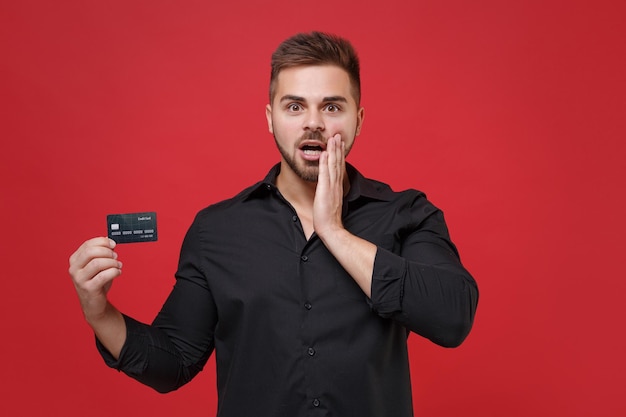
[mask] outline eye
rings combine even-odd
[[[326,111],[330,113],[340,112],[341,108],[335,104],[327,104],[325,107]]]
[[[287,105],[287,110],[291,112],[298,112],[302,110],[302,106],[300,104],[296,103],[291,103]]]

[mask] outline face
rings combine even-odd
[[[270,132],[274,135],[275,140],[281,155],[281,174],[287,169],[301,179],[312,182],[317,181],[319,156],[326,147],[327,139],[339,133],[344,142],[347,155],[360,131],[363,119],[363,108],[359,108],[351,92],[351,82],[346,71],[335,65],[293,67],[283,70],[278,74],[274,98],[265,110]]]

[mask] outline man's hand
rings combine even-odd
[[[345,160],[345,146],[339,134],[330,137],[327,143],[327,148],[320,157],[319,164],[318,182],[315,195],[313,211],[313,222],[314,230],[327,248],[361,288],[367,296],[371,298],[371,288],[372,276],[377,247],[373,244],[351,233],[344,228],[342,221],[342,209],[344,194]]]
[[[339,134],[337,134],[328,139],[326,150],[320,155],[319,164],[318,180],[314,202],[313,211],[313,226],[316,233],[323,239],[328,233],[332,233],[343,228],[342,221],[342,208],[344,193],[345,155],[345,145]]]
[[[116,243],[109,238],[99,237],[87,241],[81,245],[75,253],[71,255],[69,271],[76,289],[82,309],[87,320],[97,319],[105,313],[107,301],[107,295],[113,280],[121,274],[122,263],[117,260],[117,255],[114,251]]]
[[[75,253],[69,259],[69,272],[72,278],[86,320],[94,330],[98,338],[111,353],[117,358],[125,340],[126,328],[123,317],[119,311],[108,302],[107,295],[114,279],[121,274],[122,263],[117,260],[117,255],[114,251],[116,244],[110,239],[103,237],[98,237],[87,241],[81,245]]]

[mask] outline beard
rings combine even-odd
[[[303,160],[300,165],[293,154],[288,152],[278,141],[274,134],[274,138],[278,149],[283,159],[294,173],[303,180],[309,182],[318,182],[319,166],[319,161],[309,161]],[[296,145],[296,149],[298,148],[300,143],[305,140],[318,140],[326,142],[321,132],[316,130],[317,131],[308,132],[300,137]]]
[[[291,153],[281,145],[274,134],[274,138],[278,149],[283,159],[294,173],[303,180],[309,182],[318,182],[319,166],[319,161],[309,161],[298,159]],[[320,131],[314,130],[316,131],[307,132],[301,136],[295,146],[297,150],[303,140],[318,140],[326,144],[327,140]],[[345,150],[345,156],[347,157],[353,144],[353,141],[348,148],[348,145]]]

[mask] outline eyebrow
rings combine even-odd
[[[342,102],[347,103],[347,99],[345,97],[341,96],[332,96],[328,97],[324,97],[323,102]]]
[[[304,102],[306,101],[304,97],[293,95],[286,95],[282,97],[281,96],[280,102],[287,101],[293,101]],[[340,102],[347,103],[347,99],[345,97],[341,96],[330,96],[328,97],[324,97],[322,101],[325,102]]]

